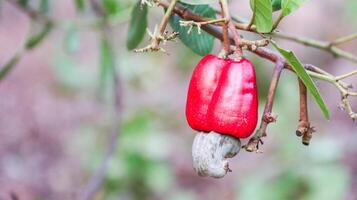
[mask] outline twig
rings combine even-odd
[[[164,16],[160,24],[159,29],[159,33],[162,34],[163,34],[165,30],[168,23],[170,17],[176,4],[179,1],[177,0],[172,0],[169,6],[166,11]],[[160,43],[160,41],[157,42]]]
[[[283,34],[278,32],[274,32],[272,35],[279,38],[293,41],[304,45],[320,49],[328,52],[332,54],[337,57],[341,57],[357,63],[357,57],[354,55],[339,48],[335,46],[336,44],[335,42],[321,41],[302,37],[291,35],[285,33]],[[345,40],[344,37],[343,40]]]
[[[252,24],[250,23],[254,23],[253,18],[249,21],[238,16],[232,15],[231,16],[232,21],[234,21],[234,24],[237,29],[246,31],[253,32],[257,33],[256,27]],[[221,14],[221,11],[215,10],[216,13]]]
[[[205,22],[205,20],[210,21],[211,19],[203,17],[200,16],[193,13],[189,10],[181,7],[182,6],[177,5],[174,10],[174,12],[182,18],[188,20],[194,20],[197,22]],[[263,39],[254,41],[242,39],[240,39],[239,44],[240,47],[244,49],[249,49],[247,50],[253,51],[257,50],[258,47],[263,47],[268,45],[270,41],[268,40],[270,39]],[[201,29],[205,31],[218,39],[222,41],[224,40],[224,31],[222,27],[213,26],[210,24],[205,24],[201,26]],[[166,8],[168,5],[166,1],[160,1],[159,3],[162,7]],[[232,44],[234,41],[232,37],[229,37],[229,38]],[[272,52],[271,51],[271,55],[276,54]],[[267,49],[263,51],[270,51]]]
[[[340,81],[335,81],[334,77],[330,74],[319,68],[310,64],[306,64],[303,66],[307,69],[307,73],[311,76],[315,78],[327,81],[336,85],[336,84],[341,88],[343,93],[347,92],[346,86],[347,85]],[[294,71],[289,64],[290,63],[287,63],[283,57],[269,49],[268,48],[260,47],[261,48],[251,49],[247,49],[259,56],[275,63],[278,60],[283,60],[285,68],[286,68],[294,72]],[[219,27],[209,26],[204,26],[201,28],[213,36],[221,40],[222,40],[222,32]],[[348,95],[355,96],[355,92],[349,92],[348,90]],[[188,18],[192,17],[193,16],[189,16]]]
[[[307,105],[307,91],[306,87],[300,78],[298,78],[299,88],[300,106],[300,115],[299,124],[298,128],[296,132],[296,135],[300,137],[303,136],[309,126],[308,112]]]
[[[181,27],[182,26],[189,26],[188,35],[191,32],[193,27],[197,27],[198,33],[201,34],[201,27],[202,25],[213,24],[224,22],[227,20],[225,18],[221,18],[219,19],[213,19],[208,21],[202,22],[196,22],[192,20],[184,21],[186,20],[180,20],[179,22]]]
[[[347,96],[342,96],[341,103],[341,108],[344,110],[346,110],[352,120],[355,121],[357,118],[357,113],[354,112],[348,99],[347,100]]]
[[[274,31],[271,35],[279,38],[288,40],[308,46],[320,49],[328,52],[334,55],[335,56],[343,58],[350,60],[354,62],[357,62],[357,56],[354,55],[348,52],[344,51],[337,47],[336,46],[343,43],[351,41],[357,38],[357,33],[354,33],[337,39],[331,42],[327,41],[321,41],[308,38],[295,36],[285,33],[283,33],[277,30],[274,29],[276,29],[277,24],[272,26]],[[232,19],[236,22],[235,25],[237,29],[253,32],[257,32],[254,26],[249,27],[249,24],[244,24],[248,22],[247,21],[247,20],[240,17],[232,16]],[[279,23],[281,19],[279,21],[279,19],[274,23]]]
[[[353,110],[348,99],[349,96],[357,96],[357,92],[352,92],[348,90],[349,88],[345,86],[341,80],[336,80],[336,78],[332,75],[326,72],[324,74],[320,74],[312,71],[307,71],[309,75],[320,79],[331,83],[336,86],[339,91],[340,91],[341,97],[341,108],[344,110],[346,110],[352,120],[356,120],[357,119],[357,115]],[[311,67],[311,65],[307,65],[307,67]]]
[[[310,73],[309,72],[309,71],[314,72],[316,72],[316,73],[330,77],[333,77],[333,75],[322,69],[317,67],[310,64],[305,64],[304,67],[305,69],[310,70],[306,72]],[[351,84],[348,84],[344,82],[340,79],[341,80],[336,80],[341,86],[342,87],[347,90],[353,88]],[[346,79],[348,77],[347,75]],[[317,78],[319,77],[314,77]],[[345,76],[344,74],[343,76]]]
[[[350,60],[357,63],[357,57],[348,52],[342,50],[338,48],[331,44],[331,42],[321,41],[305,38],[293,36],[288,34],[275,31],[272,35],[280,38],[289,40],[309,46],[320,49],[324,50],[331,53],[336,56]],[[209,21],[211,19],[197,15],[182,7],[178,5],[172,10],[182,18],[187,20],[191,20],[199,22]],[[237,29],[253,32],[256,32],[255,27],[253,26],[249,28],[247,23],[240,23],[245,20],[235,17],[231,17],[235,22],[234,24]],[[222,39],[221,31],[219,31],[215,28],[209,25],[204,25],[206,26],[202,26],[202,29],[211,34],[215,37]],[[168,7],[168,3],[164,0],[159,0],[159,5],[166,8]],[[222,25],[222,23],[218,23],[215,25]],[[222,13],[217,11],[215,12]]]
[[[166,52],[161,46],[160,48],[160,43],[161,41],[165,42],[170,40],[174,40],[178,35],[179,34],[175,32],[171,34],[168,34],[165,30],[171,15],[174,10],[175,6],[178,1],[179,0],[172,0],[168,7],[162,20],[158,28],[155,26],[154,32],[150,34],[150,31],[148,31],[151,38],[151,43],[147,46],[143,48],[134,50],[134,52],[138,52],[159,51],[166,53]]]
[[[88,183],[84,188],[82,192],[79,197],[80,200],[91,200],[100,188],[107,172],[108,165],[110,160],[115,152],[118,145],[118,142],[121,131],[121,112],[122,108],[121,103],[122,97],[121,82],[120,77],[117,71],[115,65],[116,67],[115,61],[114,61],[112,68],[113,83],[114,105],[115,109],[112,113],[112,126],[111,131],[108,142],[107,148],[104,155],[99,167],[90,179]],[[101,7],[94,6],[97,5],[95,0],[91,0],[91,4],[94,9],[98,15],[98,16],[105,17],[106,13],[101,11]],[[109,27],[104,24],[103,31],[104,36],[109,40],[113,38]],[[110,41],[109,44],[113,44]]]
[[[315,132],[314,128],[310,126],[309,118],[308,117],[307,98],[307,91],[306,87],[301,79],[298,79],[299,85],[300,107],[300,116],[299,123],[298,127],[296,131],[296,135],[300,137],[302,136],[302,143],[305,145],[309,145],[310,141],[312,137],[312,133]]]
[[[109,162],[111,159],[118,145],[118,140],[120,135],[121,125],[121,119],[120,115],[121,111],[121,102],[122,96],[121,98],[120,80],[119,76],[113,65],[113,80],[114,84],[113,89],[114,95],[115,109],[112,115],[112,128],[110,136],[109,136],[107,148],[104,155],[99,167],[98,168],[90,179],[88,183],[84,188],[79,198],[81,200],[91,200],[98,190],[99,190],[106,175]]]
[[[231,17],[228,5],[227,0],[220,0],[220,1],[222,8],[222,12],[224,16],[225,20],[226,18],[226,23],[232,35],[232,37],[236,47],[236,51],[238,59],[240,59],[242,56],[242,52],[240,48],[240,39],[236,28],[231,18]]]
[[[317,48],[326,48],[327,44],[330,46],[336,46],[340,44],[344,43],[357,39],[357,33],[355,33],[345,36],[338,38],[331,42],[320,41],[307,38],[299,38],[297,39],[296,37],[286,33],[283,33],[275,28],[278,25],[273,25],[273,30],[272,35],[280,38],[289,40],[309,46]],[[246,19],[239,16],[232,16],[233,21],[236,21],[235,25],[237,29],[253,32],[257,32],[256,31],[255,27],[249,26],[250,22],[252,22]],[[346,52],[347,54],[347,59],[351,59],[351,56],[354,62],[356,57]],[[278,20],[274,23],[279,23],[282,18]],[[336,50],[334,50],[338,53],[340,51]],[[216,10],[217,13],[221,13],[220,12]],[[309,44],[312,43],[312,46]],[[340,53],[344,53],[345,52],[341,52]]]
[[[335,85],[340,91],[343,95],[353,96],[357,96],[357,92],[352,92],[345,88],[340,82],[341,81],[336,80],[331,74],[327,75],[320,74],[312,71],[307,71],[308,74],[313,77],[329,82]]]
[[[332,42],[333,45],[337,45],[351,41],[355,39],[357,39],[357,33],[355,33],[350,35],[344,36],[342,37],[337,39]]]
[[[113,71],[114,86],[113,91],[114,89],[115,106],[115,110],[112,114],[112,128],[110,136],[109,136],[107,148],[104,155],[99,167],[98,168],[90,179],[88,183],[84,188],[79,198],[81,200],[91,200],[100,188],[105,177],[107,172],[108,165],[118,145],[118,140],[120,135],[121,123],[120,115],[121,111],[121,89],[119,89],[120,83],[119,77],[117,74],[116,70]]]
[[[223,41],[223,48],[219,55],[219,57],[226,58],[231,54],[230,42],[229,39],[228,26],[227,21],[226,14],[224,10],[222,1],[219,1],[219,2],[221,9],[222,17],[225,19],[224,24],[222,28],[223,38],[222,43]]]
[[[343,75],[337,76],[335,78],[336,82],[338,80],[341,80],[347,78],[356,74],[357,74],[357,70],[354,70],[354,71],[347,73]]]
[[[281,73],[284,67],[284,60],[278,60],[275,65],[275,66],[270,84],[266,102],[259,129],[256,132],[253,137],[249,140],[248,144],[243,147],[246,151],[251,152],[259,152],[259,144],[263,144],[261,138],[266,136],[266,130],[269,123],[277,121],[276,120],[277,116],[273,114],[272,113],[272,109],[277,86],[281,75]]]

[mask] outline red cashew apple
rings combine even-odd
[[[200,60],[193,72],[188,91],[186,106],[186,116],[188,123],[192,129],[202,132],[208,133],[212,131],[221,135],[226,135],[232,137],[228,145],[232,145],[232,140],[238,140],[238,142],[233,142],[236,145],[240,144],[239,138],[245,138],[250,136],[256,127],[258,115],[258,105],[256,79],[254,67],[252,63],[247,59],[243,58],[238,61],[219,58],[213,55],[207,55]],[[213,172],[206,173],[212,169],[217,170],[217,167],[209,167],[210,161],[207,161],[207,157],[204,155],[199,159],[200,155],[198,152],[205,154],[217,154],[214,152],[203,152],[201,148],[216,151],[218,146],[214,143],[221,142],[226,140],[215,139],[214,141],[206,142],[202,140],[212,140],[212,136],[208,134],[200,135],[200,143],[206,146],[202,147],[195,142],[193,148],[194,164],[196,171],[200,168],[199,174],[204,176],[207,175],[215,177],[222,177],[222,172],[217,172],[219,176]],[[225,169],[223,177],[228,170],[228,163],[225,159],[232,156],[221,155],[223,156],[218,156],[224,164],[217,165],[217,155],[214,161],[216,166],[221,166]],[[228,148],[237,152],[224,152],[225,154],[234,155],[238,152],[239,148]],[[197,166],[200,159],[205,159],[204,165],[208,167]],[[220,148],[226,149],[223,143]],[[210,143],[212,148],[206,148]]]
[[[186,117],[189,124],[192,128],[198,131],[208,132],[213,131],[222,134],[226,134],[238,138],[245,138],[250,136],[256,127],[258,114],[258,105],[256,79],[253,64],[248,60],[243,58],[239,61],[219,58],[213,55],[207,55],[199,62],[194,70],[190,83],[188,92],[186,108]]]

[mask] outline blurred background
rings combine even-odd
[[[309,105],[310,120],[317,130],[309,146],[303,146],[295,133],[298,122],[298,86],[296,77],[290,72],[284,72],[278,90],[273,110],[278,116],[278,121],[268,127],[268,137],[264,138],[263,153],[259,154],[242,151],[230,161],[231,172],[224,179],[201,178],[192,170],[191,147],[195,132],[187,126],[184,115],[186,94],[191,72],[200,58],[181,43],[167,43],[165,48],[169,54],[157,53],[136,54],[127,50],[125,46],[131,9],[137,2],[133,0],[118,0],[111,21],[115,62],[116,69],[121,79],[120,92],[122,96],[121,129],[116,149],[108,163],[108,170],[103,183],[94,199],[151,200],[215,200],[219,199],[256,200],[304,199],[309,200],[335,200],[340,199],[357,200],[357,124],[352,122],[346,113],[338,109],[340,95],[334,86],[322,81],[316,82],[331,111],[331,120],[325,120],[315,102],[310,98]],[[88,6],[81,12],[77,12],[75,2],[70,0],[51,0],[47,15],[59,22],[47,38],[35,48],[24,53],[19,61],[5,78],[0,81],[0,200],[64,200],[77,198],[101,163],[111,137],[113,111],[112,86],[104,82],[101,71],[101,35],[99,28],[91,23],[97,20],[96,14]],[[280,29],[286,32],[328,41],[357,31],[357,2],[353,0],[317,0],[309,2],[281,22]],[[26,37],[36,31],[36,24],[23,12],[7,1],[1,0],[0,5],[0,66],[4,65],[21,49]],[[329,54],[315,49],[280,40],[281,46],[293,50],[304,63],[311,63],[338,76],[357,68],[355,63],[335,58]],[[273,64],[245,51],[246,56],[254,62],[256,68],[260,102],[260,115],[264,105]],[[238,0],[231,3],[232,14],[249,18],[251,14],[248,0]],[[163,13],[161,8],[150,8],[149,13],[149,29],[159,23]],[[342,45],[343,49],[357,55],[357,41]],[[357,78],[355,76],[345,80],[357,86]],[[221,47],[218,41],[212,53],[218,54]],[[357,111],[357,101],[351,97],[352,107]],[[30,6],[36,7],[40,1],[32,0]],[[140,46],[145,46],[150,38],[146,37]],[[253,35],[245,35],[246,38],[255,39]]]

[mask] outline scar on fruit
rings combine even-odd
[[[192,148],[193,166],[194,170],[201,176],[208,176],[216,178],[220,178],[224,177],[227,173],[231,171],[229,167],[228,158],[232,158],[239,152],[241,145],[240,139],[232,137],[228,135],[224,135],[218,134],[214,132],[207,133],[199,132],[195,137]]]

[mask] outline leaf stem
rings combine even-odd
[[[176,4],[179,1],[177,0],[172,0],[170,4],[165,13],[164,17],[163,17],[161,22],[159,26],[159,33],[156,34],[158,35],[154,35],[153,42],[153,47],[154,49],[158,49],[161,41],[160,36],[162,36],[163,35],[167,25],[170,17]]]

